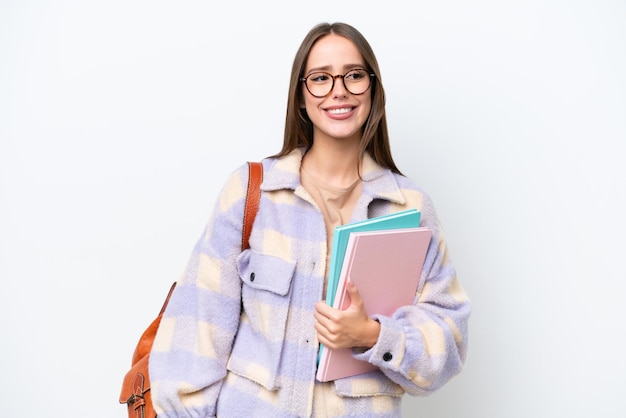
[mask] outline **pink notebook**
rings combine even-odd
[[[358,288],[368,315],[378,314],[390,316],[400,307],[413,304],[425,257],[430,241],[432,233],[431,229],[421,227],[367,232],[354,232],[350,235],[334,301],[333,308],[345,310],[350,304],[350,299],[345,289],[346,280],[352,281]],[[377,366],[354,358],[350,348],[335,350],[324,347],[321,356],[316,377],[319,381],[324,382],[377,370]]]

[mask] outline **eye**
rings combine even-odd
[[[319,84],[327,83],[332,78],[330,74],[325,73],[321,72],[317,72],[319,73],[314,73],[310,74],[307,78],[310,82],[314,83]]]
[[[362,80],[368,76],[367,72],[366,71],[361,69],[356,69],[358,70],[353,70],[347,73],[345,77],[347,79],[351,81],[358,81]]]

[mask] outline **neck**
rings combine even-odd
[[[305,170],[326,183],[335,187],[347,187],[353,184],[358,178],[358,143],[351,141],[347,141],[343,143],[328,144],[322,141],[314,143],[303,159],[302,165]]]

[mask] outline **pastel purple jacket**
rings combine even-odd
[[[324,383],[315,380],[319,344],[314,327],[314,304],[322,299],[326,266],[327,240],[323,216],[312,198],[300,183],[300,165],[304,150],[299,149],[281,159],[263,159],[264,172],[260,205],[250,239],[250,249],[241,252],[242,221],[248,174],[247,163],[234,171],[220,193],[213,212],[164,313],[151,353],[149,366],[153,402],[160,418],[189,417],[399,417],[402,394],[427,395],[440,388],[461,370],[466,357],[470,303],[456,276],[433,204],[425,192],[409,179],[380,167],[367,154],[364,161],[362,195],[357,202],[351,222],[413,208],[421,210],[421,225],[432,229],[433,233],[414,304],[397,310],[391,317],[377,316],[381,326],[379,340],[372,348],[355,356],[378,366],[380,371]]]

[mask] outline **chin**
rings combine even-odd
[[[326,134],[331,137],[340,140],[347,140],[361,137],[361,129],[356,129],[358,130],[343,130],[327,131]]]

